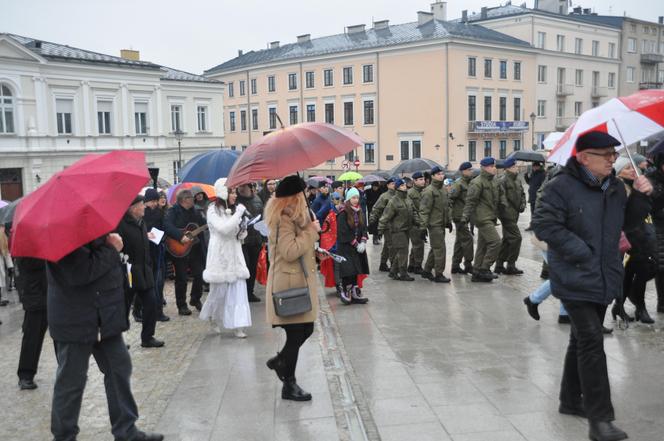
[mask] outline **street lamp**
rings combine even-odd
[[[183,138],[185,133],[178,128],[174,133],[174,135],[178,143],[178,161],[177,172],[175,177],[177,182],[179,182],[179,172],[181,168],[182,159],[181,156],[181,142]]]
[[[530,112],[532,113],[529,115],[531,122],[531,147],[534,151],[535,141],[534,143],[535,133],[534,126],[536,115],[534,112]]]

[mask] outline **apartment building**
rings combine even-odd
[[[341,173],[343,162],[359,159],[361,172],[390,169],[404,159],[427,157],[454,168],[467,159],[476,162],[486,155],[504,157],[527,142],[530,137],[528,115],[535,110],[536,53],[528,42],[475,24],[447,22],[445,1],[431,4],[431,12],[418,12],[416,22],[392,25],[387,20],[375,21],[369,28],[362,24],[347,27],[342,34],[312,39],[309,34],[298,36],[296,42],[284,45],[277,41],[270,43],[267,49],[239,53],[236,57],[206,71],[204,76],[227,83],[224,107],[225,143],[232,148],[241,149],[256,141],[266,132],[280,127],[280,119],[285,126],[307,121],[330,122],[358,133],[365,141],[365,145],[343,158],[335,158],[309,172],[333,176]]]
[[[183,162],[198,153],[224,144],[222,117],[224,88],[222,83],[203,77],[141,60],[137,51],[123,51],[124,58],[101,54],[64,45],[11,34],[0,34],[0,175],[0,198],[12,200],[31,191],[56,173],[88,153],[124,149],[146,151],[148,166],[160,168],[160,176],[173,182],[178,169],[179,157]]]

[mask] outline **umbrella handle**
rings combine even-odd
[[[620,138],[621,143],[625,148],[627,152],[628,157],[637,177],[641,176],[641,174],[640,170],[636,165],[630,151],[628,146],[626,145],[622,134],[620,130],[620,129],[616,123],[614,118],[611,119],[611,120],[616,129],[618,134]]]
[[[310,205],[309,200],[306,194],[306,189],[303,189],[302,192],[303,196],[305,200],[310,217],[312,222],[316,219],[315,218],[314,214],[311,209]],[[302,179],[300,175],[299,176],[299,172],[300,171],[296,172],[297,176],[301,178]]]

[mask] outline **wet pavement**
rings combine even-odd
[[[263,363],[283,345],[283,332],[264,323],[264,304],[252,304],[254,326],[248,330],[248,339],[239,340],[226,331],[218,334],[196,317],[176,317],[170,282],[166,288],[172,322],[158,324],[157,337],[167,341],[163,349],[142,349],[139,343],[140,324],[133,324],[126,337],[134,365],[132,384],[140,410],[139,427],[166,433],[166,440],[341,440],[568,441],[588,439],[585,420],[557,414],[559,384],[569,327],[557,324],[558,304],[552,297],[540,306],[541,321],[535,322],[527,315],[521,299],[538,286],[541,258],[525,236],[518,266],[527,272],[522,276],[505,276],[490,284],[472,284],[468,275],[453,275],[451,284],[435,284],[417,277],[416,282],[395,282],[377,271],[366,282],[364,293],[371,299],[368,305],[343,306],[329,290],[314,334],[302,348],[297,374],[299,384],[315,396],[310,403],[281,401],[279,382]],[[605,344],[617,423],[633,440],[658,441],[664,440],[664,354],[663,313],[655,316],[654,287],[649,284],[647,298],[648,308],[658,322],[652,326],[637,324],[606,337]],[[11,305],[0,309],[0,368],[5,373],[0,379],[0,441],[48,440],[50,403],[55,366],[51,339],[45,342],[35,391],[18,392],[15,374],[20,344],[22,312],[13,292]],[[80,440],[111,440],[102,378],[93,361],[80,418]],[[380,247],[370,245],[368,251],[374,269]],[[447,238],[449,262],[453,235]],[[604,324],[614,327],[610,316]]]

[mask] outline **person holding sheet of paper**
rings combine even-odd
[[[163,221],[165,212],[159,205],[160,195],[157,190],[151,188],[146,190],[144,200],[145,208],[144,221],[150,242],[150,253],[155,284],[155,292],[157,305],[157,321],[165,322],[171,319],[163,313],[164,301],[164,297],[163,293],[166,274],[165,250],[165,246],[163,241],[164,231]]]

